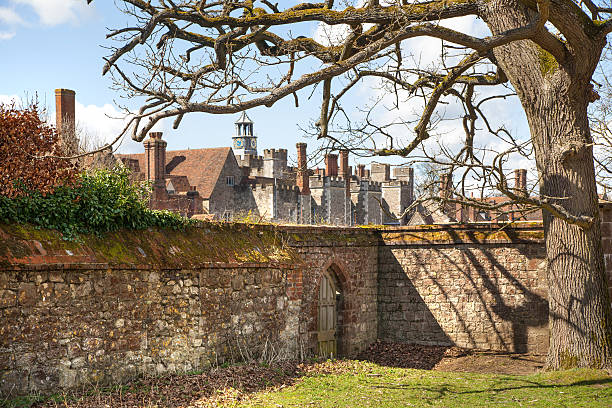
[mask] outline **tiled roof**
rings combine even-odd
[[[170,151],[166,151],[166,171],[168,175],[187,176],[190,185],[195,185],[198,192],[203,199],[209,199],[211,195],[225,163],[231,153],[231,147],[223,147],[219,148],[208,148]],[[130,154],[116,155],[121,158],[128,158],[137,159],[141,170],[146,169],[144,153],[138,154]]]
[[[189,181],[187,176],[170,174],[167,178],[167,179],[171,180],[172,184],[173,185],[176,192],[185,192],[189,191],[190,187]]]

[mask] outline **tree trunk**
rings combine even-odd
[[[589,51],[588,57],[572,58],[564,65],[550,64],[551,56],[531,41],[520,41],[495,49],[495,57],[515,88],[527,115],[539,176],[541,198],[551,198],[551,202],[561,206],[571,215],[593,217],[593,223],[585,229],[544,212],[544,224],[548,265],[550,346],[547,361],[548,369],[560,369],[574,367],[612,367],[612,312],[605,273],[597,192],[595,180],[592,143],[587,114],[590,79],[598,61],[601,50],[596,47]],[[493,34],[526,25],[534,15],[516,0],[493,0],[486,5],[487,22]]]
[[[570,214],[591,216],[594,220],[590,228],[580,228],[544,211],[544,225],[548,266],[547,271],[548,280],[550,343],[546,367],[553,369],[580,367],[608,367],[612,361],[612,317],[602,250],[600,220],[593,162],[593,154],[585,106],[550,92],[542,105],[549,105],[547,109],[538,109],[536,115],[528,114],[540,180],[540,197],[556,197],[553,202],[565,208]]]

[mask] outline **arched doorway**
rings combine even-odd
[[[339,313],[342,308],[342,295],[338,280],[333,270],[330,267],[321,277],[319,288],[318,317],[318,328],[317,332],[318,338],[318,356],[325,358],[332,358],[337,357],[339,353],[339,349],[338,345],[341,332],[341,314]]]

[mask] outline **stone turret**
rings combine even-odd
[[[287,168],[287,149],[265,149],[263,159],[263,173],[264,177],[273,178],[283,178],[283,173]]]
[[[390,180],[390,165],[385,163],[371,163],[371,179],[378,182],[385,182]]]

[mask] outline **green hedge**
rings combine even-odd
[[[29,223],[40,227],[60,230],[66,239],[75,239],[80,234],[100,234],[125,228],[130,229],[143,229],[154,227],[181,229],[196,222],[169,211],[152,210],[146,207],[151,186],[134,184],[130,181],[128,169],[119,167],[113,170],[98,170],[92,173],[82,173],[74,186],[59,186],[53,192],[45,194],[35,191],[29,191],[19,198],[11,198],[0,196],[0,223]]]

